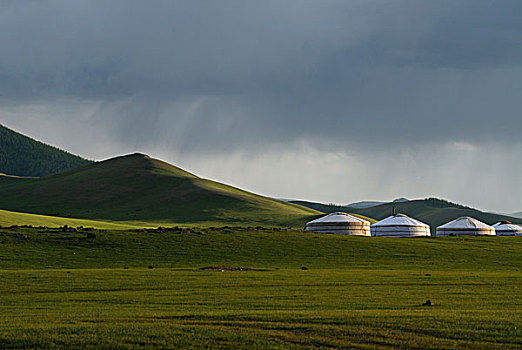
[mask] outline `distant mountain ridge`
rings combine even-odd
[[[387,203],[388,202],[372,201],[359,201],[361,202],[356,202],[345,205],[345,207],[356,208],[360,209],[367,208]]]
[[[509,214],[509,216],[515,217],[518,218],[522,218],[522,211],[520,212],[518,212]]]
[[[402,198],[398,198],[392,201],[393,202],[372,201],[364,201],[352,203],[345,205],[346,207],[364,209],[362,208],[367,208],[383,204],[390,203],[395,202],[393,203],[400,202],[405,202],[409,200],[403,197]]]
[[[506,220],[516,223],[522,224],[522,219],[510,216],[483,212],[473,208],[468,207],[437,198],[426,198],[428,199],[406,201],[404,202],[392,202],[366,208],[357,208],[324,204],[301,201],[293,201],[293,203],[309,207],[325,213],[337,211],[344,211],[351,212],[373,218],[377,220],[381,220],[391,215],[395,206],[396,213],[402,213],[413,217],[430,225],[432,230],[441,225],[461,216],[470,216],[491,225],[497,222]]]
[[[0,172],[7,175],[37,177],[50,175],[91,164],[93,163],[82,158],[30,138],[1,125],[0,126]]]

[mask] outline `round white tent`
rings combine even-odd
[[[497,235],[518,236],[522,236],[522,226],[514,224],[508,221],[502,221],[491,226],[495,228],[496,234]]]
[[[402,214],[397,214],[386,218],[372,225],[371,226],[371,235],[374,236],[399,237],[411,237],[430,236],[430,227],[426,224]]]
[[[446,236],[453,235],[457,236],[462,235],[496,235],[495,230],[493,227],[486,224],[476,219],[470,217],[464,216],[466,217],[461,217],[447,223],[438,227],[437,228],[437,236]]]
[[[328,233],[352,235],[370,236],[370,222],[348,214],[343,212],[335,212],[309,222],[306,225],[306,230],[322,233]]]

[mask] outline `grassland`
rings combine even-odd
[[[120,229],[127,229],[139,226],[151,226],[149,225],[143,225],[127,223],[117,223],[83,219],[78,219],[57,217],[33,214],[13,212],[10,211],[0,210],[0,226],[24,225],[52,227],[59,227],[65,225],[75,227],[83,226],[86,227],[91,227],[99,229],[111,229],[115,230]]]
[[[4,349],[15,348],[54,348],[133,349],[139,347],[164,348],[348,348],[371,349],[375,348],[436,349],[471,348],[477,349],[516,348],[521,347],[520,282],[512,273],[431,271],[431,276],[411,270],[380,271],[351,269],[287,270],[252,272],[217,272],[161,269],[111,270],[83,270],[40,270],[4,271],[0,274],[1,284],[0,346]],[[434,300],[434,307],[422,307],[421,303],[428,299]]]
[[[41,215],[0,210],[0,227],[21,226],[28,226],[53,228],[62,227],[66,225],[73,228],[82,227],[111,230],[120,230],[136,228],[154,228],[164,226],[172,226],[173,222],[169,221],[122,221],[118,222],[114,221],[109,221],[67,218],[56,216]],[[210,222],[199,223],[195,226],[210,225],[221,225],[221,222]],[[186,224],[179,224],[185,227],[190,226]]]
[[[147,348],[229,348],[268,349],[347,348],[364,349],[421,348],[444,349],[466,348],[481,349],[516,349],[522,347],[522,266],[520,237],[452,237],[405,239],[324,235],[301,231],[269,229],[190,229],[171,231],[94,231],[96,237],[87,238],[88,232],[72,232],[20,228],[0,230],[0,349],[37,348],[51,349],[62,348],[122,349]],[[260,271],[201,271],[202,266],[238,266],[258,268]],[[428,298],[434,303],[431,307],[421,306]]]

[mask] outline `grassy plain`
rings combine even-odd
[[[200,229],[171,232],[95,231],[96,237],[87,239],[87,233],[21,228],[0,230],[0,349],[34,348],[101,348],[112,349],[157,348],[304,349],[308,348],[403,349],[433,348],[516,349],[522,347],[522,253],[522,239],[518,237],[456,237],[407,239],[324,235],[307,232],[279,230]],[[198,268],[211,265],[253,267],[261,271],[203,271]],[[431,307],[421,306],[428,298],[434,303]]]
[[[57,227],[66,225],[76,227],[80,226],[89,227],[94,227],[100,229],[111,229],[115,230],[120,229],[129,229],[137,226],[137,224],[129,223],[123,223],[100,221],[84,219],[63,218],[61,217],[22,213],[3,210],[0,210],[0,226],[24,225],[54,227]]]

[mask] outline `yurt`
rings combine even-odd
[[[453,235],[457,236],[462,235],[496,235],[495,230],[493,227],[486,224],[474,218],[465,216],[458,218],[443,225],[438,227],[436,231],[437,236],[446,236]]]
[[[371,235],[374,236],[399,237],[411,237],[430,236],[430,227],[426,224],[402,214],[397,214],[386,218],[372,225],[371,226]]]
[[[348,214],[343,212],[335,212],[309,222],[306,225],[306,230],[322,233],[328,233],[352,235],[370,236],[370,222]]]
[[[508,221],[502,221],[491,226],[495,228],[496,234],[497,235],[518,236],[522,236],[522,226],[514,224]]]

